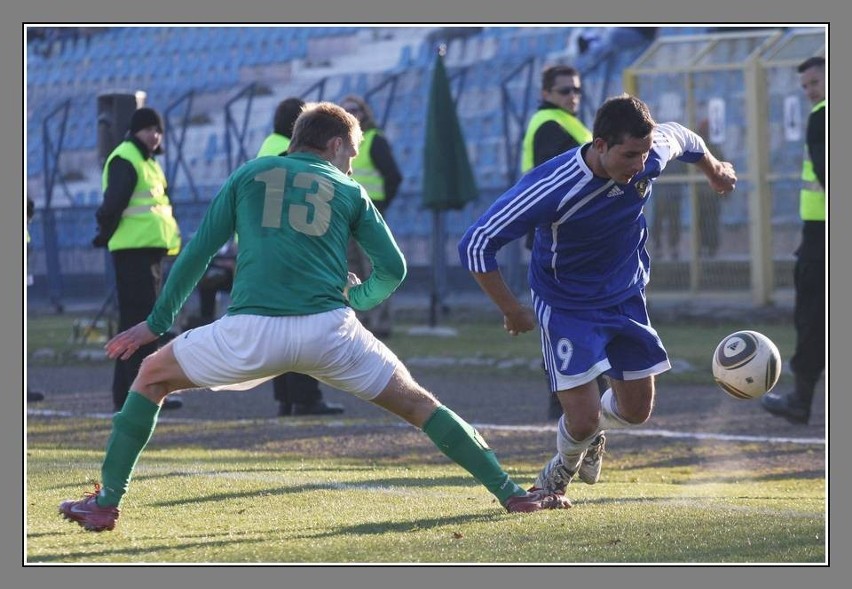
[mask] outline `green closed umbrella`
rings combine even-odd
[[[459,210],[478,198],[478,192],[468,156],[465,141],[459,121],[443,58],[447,46],[442,45],[436,55],[429,95],[426,119],[422,195],[424,208],[431,209],[434,215],[433,230],[433,243],[432,286],[430,312],[430,325],[434,326],[437,321],[437,310],[441,304],[442,284],[445,277],[445,244],[444,213],[448,210]]]
[[[425,132],[425,140],[423,176],[423,207],[437,211],[459,210],[478,197],[478,191],[467,153],[466,144],[458,118],[441,50],[436,55],[429,96]]]

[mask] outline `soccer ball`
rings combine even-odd
[[[712,373],[717,384],[732,397],[745,400],[758,398],[773,388],[780,376],[782,365],[780,354],[774,343],[765,335],[755,331],[741,330],[726,336],[717,346],[712,359]]]

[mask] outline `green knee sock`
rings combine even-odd
[[[524,490],[514,483],[500,465],[494,453],[475,429],[447,407],[441,406],[427,419],[422,429],[438,448],[447,456],[469,472],[494,495],[495,495],[502,505],[511,496],[526,494]]]
[[[114,415],[112,431],[106,447],[106,453],[102,467],[102,481],[103,485],[97,500],[99,506],[117,506],[126,492],[139,456],[147,444],[155,428],[160,406],[137,392],[130,391],[122,410]]]

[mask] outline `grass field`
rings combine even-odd
[[[799,429],[763,414],[755,403],[731,400],[708,380],[710,354],[720,339],[741,325],[656,325],[679,370],[666,375],[653,422],[633,434],[610,432],[602,480],[594,487],[575,482],[568,490],[575,506],[569,510],[509,515],[467,473],[440,454],[422,433],[360,401],[348,399],[345,418],[274,418],[251,404],[270,403],[267,390],[236,397],[201,391],[188,393],[185,409],[164,416],[140,461],[115,532],[89,533],[57,515],[59,501],[80,496],[97,479],[110,424],[108,417],[84,411],[89,397],[108,398],[108,362],[78,359],[79,346],[68,343],[73,317],[36,317],[28,323],[29,374],[57,384],[45,404],[31,407],[27,422],[26,485],[26,561],[31,564],[88,563],[626,563],[825,564],[827,556],[824,421]],[[540,390],[537,337],[508,338],[495,324],[474,322],[458,324],[458,338],[409,336],[402,325],[389,344],[411,366],[413,375],[478,427],[517,483],[527,486],[553,450],[553,426],[542,418],[543,395],[519,396],[519,389]],[[768,324],[748,326],[772,337],[786,360],[792,348],[792,327]],[[82,388],[91,375],[91,392],[79,393]]]
[[[675,447],[662,465],[610,461],[604,481],[583,491],[583,498],[570,510],[521,515],[504,513],[490,496],[457,467],[444,464],[379,464],[369,461],[314,460],[254,452],[215,451],[181,448],[152,451],[145,455],[115,532],[92,534],[57,517],[56,506],[63,499],[77,495],[87,479],[98,471],[100,451],[51,448],[31,450],[28,459],[28,562],[58,563],[110,562],[149,563],[249,562],[414,563],[588,563],[621,562],[817,563],[825,560],[823,482],[769,469],[765,472],[729,471],[724,478],[678,462],[696,458],[686,447]],[[511,472],[532,476],[537,464],[512,462]]]

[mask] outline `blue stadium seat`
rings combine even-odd
[[[209,134],[204,154],[205,163],[210,164],[214,160],[219,151],[218,142],[218,134],[214,131]]]
[[[137,27],[93,37],[91,47],[71,44],[60,58],[61,67],[49,67],[36,55],[28,63],[27,87],[33,100],[40,91],[38,106],[42,117],[57,104],[46,104],[43,95],[53,98],[87,92],[91,115],[79,116],[87,106],[75,104],[72,116],[79,119],[77,130],[68,134],[66,148],[83,149],[96,147],[95,95],[109,86],[105,80],[119,80],[117,69],[130,75],[122,79],[148,92],[147,104],[164,108],[194,86],[209,92],[238,87],[242,65],[268,61],[282,62],[307,53],[307,43],[332,43],[361,29],[357,27],[211,27]],[[432,212],[420,210],[425,115],[434,54],[429,43],[412,43],[401,47],[394,66],[387,72],[333,74],[324,97],[337,99],[347,93],[366,94],[390,73],[402,73],[386,128],[405,179],[400,194],[387,218],[399,235],[430,235]],[[511,53],[490,61],[476,61],[465,76],[461,121],[480,191],[495,193],[506,187],[507,166],[503,143],[499,81],[519,65],[521,56],[543,57],[551,52],[564,50],[572,29],[568,28],[485,27],[480,38],[496,45],[498,39]],[[184,152],[187,163],[197,161],[199,169],[193,172],[193,180],[225,176],[226,169],[220,124],[196,133],[194,147]],[[28,119],[27,174],[31,176],[43,173],[40,118],[36,113]],[[188,206],[197,197],[181,179],[172,197]],[[84,196],[89,207],[101,201],[99,191],[93,189]],[[450,224],[454,231],[469,215],[461,213],[451,215]],[[485,53],[465,50],[465,64]],[[200,219],[181,214],[181,222],[190,227]],[[198,189],[199,198],[210,198],[218,186],[209,190]],[[253,130],[249,143],[258,144],[263,134]],[[116,68],[114,57],[126,53],[123,66]],[[177,71],[175,64],[190,62],[190,70]],[[88,69],[78,63],[82,55],[93,64]],[[43,87],[48,72],[56,87]],[[141,51],[141,44],[151,45],[149,54]]]
[[[397,67],[403,69],[413,65],[413,59],[411,47],[410,45],[404,45],[400,53],[399,59],[397,63]]]

